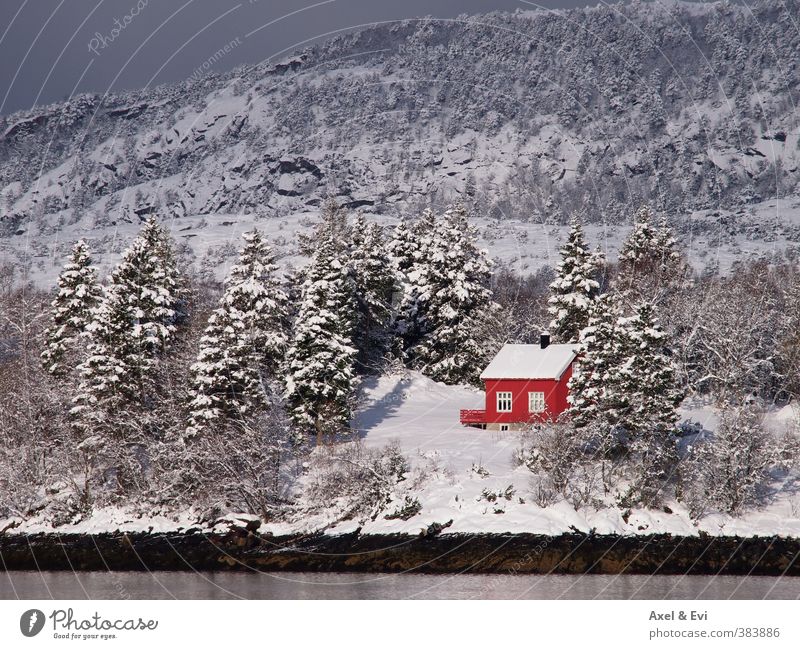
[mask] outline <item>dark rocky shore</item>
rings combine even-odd
[[[256,530],[241,529],[225,534],[206,534],[191,530],[185,533],[26,534],[0,534],[0,570],[213,570],[380,572],[474,573],[526,574],[545,573],[582,574],[706,574],[800,576],[800,539],[776,537],[677,537],[669,535],[629,536],[569,534],[550,536],[527,534],[433,534],[428,536],[372,535],[261,536]]]

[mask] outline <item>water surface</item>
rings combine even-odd
[[[41,572],[13,571],[0,574],[0,599],[300,599],[669,599],[800,599],[800,577],[669,576],[557,575],[455,575],[304,573],[96,572]]]

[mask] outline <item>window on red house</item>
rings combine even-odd
[[[545,396],[544,392],[529,392],[529,413],[540,413],[545,411]]]
[[[497,412],[512,412],[512,392],[497,392]]]

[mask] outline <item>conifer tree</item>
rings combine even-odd
[[[146,222],[137,238],[123,254],[119,265],[115,268],[100,304],[94,309],[92,321],[86,328],[88,339],[88,358],[80,365],[81,380],[73,411],[85,428],[101,427],[111,413],[119,413],[121,403],[134,403],[147,407],[157,388],[154,381],[159,359],[171,345],[182,314],[182,287],[167,233],[151,218]]]
[[[386,245],[388,257],[391,261],[393,267],[399,275],[401,280],[405,279],[408,273],[416,263],[419,251],[414,232],[406,220],[401,220],[392,232],[392,236]]]
[[[358,364],[363,368],[373,367],[389,349],[393,314],[392,301],[396,288],[396,278],[393,270],[387,262],[387,252],[380,227],[374,223],[364,225],[362,220],[357,219],[353,227],[354,243],[350,261],[358,310],[356,326],[352,337],[359,351]]]
[[[579,343],[579,357],[570,380],[569,415],[576,426],[583,427],[593,422],[602,422],[607,429],[613,428],[619,421],[619,412],[627,406],[627,397],[618,390],[619,380],[618,370],[624,359],[624,333],[619,322],[622,312],[619,297],[614,292],[602,295],[593,303],[587,325],[581,332]]]
[[[86,242],[81,239],[73,246],[71,256],[58,278],[58,293],[51,305],[52,309],[51,314],[52,326],[45,331],[46,341],[46,348],[42,353],[42,361],[46,371],[55,376],[63,376],[71,371],[80,357],[80,350],[83,344],[81,337],[92,318],[92,311],[97,305],[101,296],[101,291]]]
[[[567,240],[560,252],[561,259],[557,266],[557,278],[550,284],[551,292],[548,310],[553,319],[550,324],[550,332],[556,341],[564,343],[577,343],[582,329],[588,324],[592,304],[599,292],[600,286],[597,280],[601,262],[597,254],[591,252],[585,240],[582,228],[578,222],[573,220]]]
[[[648,303],[641,303],[633,315],[622,322],[625,333],[625,358],[619,370],[619,390],[628,396],[627,408],[620,413],[619,424],[626,438],[628,448],[633,456],[636,474],[634,489],[639,502],[649,505],[657,501],[676,464],[676,408],[684,395],[678,387],[674,365],[665,348],[666,336],[655,320],[653,306]]]
[[[314,230],[311,234],[301,233],[297,236],[300,253],[310,257],[315,254],[317,245],[323,237],[330,237],[339,252],[346,251],[354,236],[352,226],[348,223],[347,212],[330,196],[323,202],[318,221],[315,225]]]
[[[656,227],[650,207],[644,206],[636,213],[634,228],[620,250],[618,283],[621,290],[630,294],[630,299],[637,301],[645,300],[656,302],[672,287],[682,280],[686,272],[686,266],[672,231],[664,219]]]
[[[491,263],[485,252],[476,245],[477,233],[468,223],[466,213],[462,206],[447,211],[437,224],[429,254],[419,296],[423,300],[427,333],[411,351],[413,363],[429,376],[445,383],[475,383],[486,362],[489,351],[479,336],[481,320],[491,311],[497,308],[492,300],[489,285]]]
[[[305,276],[300,307],[287,357],[287,399],[291,415],[297,425],[316,434],[319,443],[326,437],[348,429],[355,381],[353,367],[357,351],[353,345],[352,278],[347,264],[343,262],[340,243],[335,239],[335,232],[327,230],[317,242],[316,250]]]
[[[675,410],[683,395],[677,383],[675,368],[666,348],[666,335],[655,319],[653,306],[645,302],[637,307],[633,316],[622,320],[621,325],[625,335],[625,347],[626,357],[623,363],[623,378],[621,389],[635,397],[619,422],[629,431],[643,431],[649,429],[673,429],[677,418]]]
[[[272,251],[256,229],[243,235],[245,243],[236,265],[232,268],[219,306],[212,314],[202,337],[196,363],[191,368],[190,419],[187,435],[199,434],[205,426],[230,419],[239,420],[257,407],[266,405],[270,380],[281,367],[287,342],[287,297],[280,285]]]
[[[426,209],[418,220],[409,228],[401,224],[395,232],[395,236],[390,249],[400,282],[399,306],[395,324],[395,332],[401,344],[398,353],[405,361],[409,361],[408,351],[419,343],[430,330],[430,324],[428,316],[429,287],[432,257],[437,246],[437,220],[432,210]]]
[[[614,294],[605,294],[597,300],[587,327],[582,331],[579,359],[570,382],[570,417],[577,428],[590,428],[594,437],[592,444],[602,456],[625,453],[632,457],[635,474],[629,498],[649,505],[656,500],[675,465],[675,436],[676,408],[682,396],[677,384],[675,368],[665,348],[665,335],[655,320],[652,305],[645,303],[638,306],[631,317],[622,317],[620,298]]]

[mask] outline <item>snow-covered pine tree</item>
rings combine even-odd
[[[583,328],[587,325],[592,304],[601,289],[598,280],[601,264],[601,260],[596,253],[591,252],[585,240],[582,227],[578,221],[573,219],[567,239],[560,252],[561,258],[557,266],[557,277],[551,284],[551,296],[548,301],[548,311],[552,318],[550,325],[550,332],[555,341],[563,343],[576,343]]]
[[[256,229],[243,235],[245,243],[237,263],[231,270],[219,306],[212,314],[201,339],[197,360],[191,367],[190,412],[187,435],[192,436],[201,432],[205,427],[231,419],[239,421],[259,406],[264,406],[269,398],[268,386],[283,363],[287,341],[287,297],[281,287],[272,251]]]
[[[636,213],[633,230],[622,246],[619,257],[618,287],[629,294],[634,301],[648,300],[654,303],[660,300],[668,289],[683,279],[686,271],[686,265],[678,248],[674,234],[664,218],[657,227],[650,207],[644,206]]]
[[[146,407],[157,390],[154,380],[159,358],[172,343],[181,314],[182,300],[182,287],[167,233],[151,218],[145,224],[114,270],[101,302],[93,311],[92,322],[87,325],[88,355],[79,368],[81,379],[73,410],[79,426],[91,430],[102,428],[111,413],[121,414],[120,403],[135,403]]]
[[[359,351],[357,363],[364,370],[374,370],[390,347],[393,312],[392,300],[397,286],[394,270],[387,262],[388,255],[380,227],[374,223],[364,225],[361,216],[353,225],[354,239],[350,261],[358,310],[356,323],[352,338]]]
[[[316,250],[305,274],[300,307],[287,357],[287,400],[292,417],[298,426],[316,433],[319,442],[349,428],[352,399],[355,387],[354,364],[357,351],[352,342],[353,319],[352,300],[353,291],[351,274],[333,230],[323,230],[316,244]]]
[[[625,334],[624,359],[618,370],[618,389],[627,396],[627,407],[619,412],[619,425],[626,439],[626,445],[634,460],[635,480],[633,486],[637,501],[647,505],[654,504],[676,467],[676,409],[684,395],[678,386],[675,367],[666,346],[666,336],[655,319],[653,306],[647,302],[638,305],[632,317],[622,319],[622,328]]]
[[[637,306],[633,315],[622,320],[622,329],[625,334],[626,359],[623,363],[624,375],[623,389],[636,396],[627,412],[621,417],[621,423],[629,432],[654,427],[673,429],[677,416],[675,409],[682,399],[683,393],[678,385],[674,365],[667,347],[667,337],[656,320],[653,306],[646,302]]]
[[[438,233],[437,220],[433,211],[426,208],[418,220],[409,228],[398,226],[389,249],[400,280],[400,290],[395,328],[397,339],[400,343],[396,353],[406,362],[410,360],[408,354],[409,350],[421,341],[428,332],[430,324],[428,320],[429,278],[431,271],[431,261],[435,250]]]
[[[41,354],[43,365],[47,372],[55,376],[62,376],[70,372],[80,361],[80,351],[83,341],[79,339],[92,319],[92,310],[98,305],[101,295],[101,289],[98,283],[96,270],[93,266],[86,241],[80,240],[73,246],[70,258],[58,278],[58,292],[51,305],[51,326],[45,331],[46,347]]]
[[[665,347],[665,335],[655,320],[653,307],[648,302],[637,306],[632,317],[623,317],[620,297],[611,292],[597,299],[587,326],[581,335],[579,359],[570,382],[570,405],[569,416],[577,428],[591,428],[590,443],[603,458],[627,453],[633,461],[634,475],[630,499],[647,504],[653,503],[674,469],[676,459],[675,436],[676,408],[682,398],[673,362]]]
[[[386,250],[393,267],[399,273],[401,277],[405,277],[414,265],[417,259],[418,247],[414,232],[406,220],[401,220],[394,229],[391,237],[386,246]]]
[[[419,343],[410,350],[413,364],[435,380],[451,384],[460,383],[476,383],[480,372],[485,366],[489,352],[484,341],[479,338],[480,323],[487,313],[498,307],[492,300],[489,286],[491,263],[486,252],[477,246],[477,234],[475,228],[469,225],[465,209],[460,206],[447,210],[437,224],[424,275],[426,285],[421,285],[419,296],[423,300],[427,332]]]
[[[618,425],[620,417],[619,412],[628,406],[627,396],[619,390],[619,368],[623,362],[625,342],[624,332],[620,325],[622,310],[620,298],[617,293],[607,293],[600,296],[593,302],[587,324],[581,331],[579,342],[579,356],[569,383],[569,417],[577,427],[585,427],[592,423],[602,423],[604,430],[603,446],[610,448],[611,431]]]

